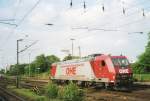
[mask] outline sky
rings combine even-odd
[[[100,53],[107,54],[118,55],[122,54],[128,57],[131,62],[136,61],[138,56],[143,53],[148,40],[147,34],[150,30],[150,2],[149,0],[72,0],[72,8],[70,5],[71,0],[0,0],[0,68],[5,68],[5,67],[16,63],[16,40],[23,39],[23,41],[19,42],[19,50],[21,50],[28,46],[37,41],[37,43],[32,46],[25,51],[19,54],[19,63],[29,63],[34,60],[36,56],[41,54],[50,55],[54,54],[62,59],[68,54],[61,50],[69,50],[71,54],[72,45],[71,38],[76,39],[73,41],[74,47],[74,55],[79,56],[79,51],[78,47],[81,46],[81,55],[84,56],[95,53]],[[54,25],[51,26],[45,25],[49,23]],[[85,1],[86,8],[84,10],[84,1]],[[123,14],[123,9],[125,10],[125,14]],[[143,31],[143,34],[138,33]],[[103,9],[103,5],[104,7],[104,12]]]

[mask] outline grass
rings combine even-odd
[[[45,73],[40,73],[39,76],[40,79],[49,79],[49,72],[43,72]]]
[[[150,74],[135,74],[134,73],[133,78],[137,81],[150,82]]]
[[[64,87],[62,88],[64,89],[60,89],[59,92],[59,97],[65,101],[83,101],[84,99],[84,94],[83,90],[79,90],[79,87],[75,84],[71,82],[69,84]]]
[[[46,97],[44,96],[42,96],[38,95],[31,90],[29,89],[19,88],[19,89],[14,86],[8,86],[9,91],[10,90],[18,95],[25,97],[24,98],[29,100],[30,101],[46,101]]]
[[[62,101],[58,99],[50,99],[46,96],[44,94],[42,95],[37,95],[36,93],[29,89],[19,88],[14,87],[16,86],[8,86],[7,88],[11,91],[17,94],[18,95],[23,97],[24,98],[28,101]]]
[[[48,84],[45,88],[46,95],[50,98],[57,98],[58,94],[59,87],[57,87],[59,86],[55,84],[51,82],[51,83]]]
[[[37,74],[30,77],[29,77],[28,73],[27,75],[22,75],[22,78],[26,78],[35,79],[39,78],[37,79],[49,79],[49,72],[45,72],[43,73]]]

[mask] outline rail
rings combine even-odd
[[[3,97],[7,100],[5,101],[26,101],[26,100],[18,96],[7,90],[1,87],[0,86],[0,91],[2,94],[1,93],[2,97]]]

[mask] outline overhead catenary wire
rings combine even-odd
[[[144,20],[146,19],[144,18],[141,18],[137,19],[133,21],[123,24],[118,25],[116,28],[120,28],[123,27],[137,23],[139,23],[143,21]],[[141,16],[145,17],[146,16],[145,13]],[[126,21],[124,19],[122,20],[118,20],[121,21]],[[148,18],[148,17],[147,16],[147,18]]]
[[[19,53],[23,52],[29,48],[34,45],[39,41],[37,40],[35,41],[31,44],[30,45],[25,47],[25,48],[20,51],[19,52]]]
[[[150,1],[144,1],[144,2],[133,4],[135,5],[128,5],[130,6],[125,8],[124,4],[125,6],[125,2],[123,3],[122,12],[125,16],[128,16],[128,13],[127,15],[125,14],[129,11],[128,10],[132,11],[130,10],[134,8],[140,8],[136,6],[138,6],[146,3]],[[115,15],[119,16],[122,15],[123,14],[119,13],[121,11],[115,11],[117,12],[112,11],[112,12],[107,14],[108,17],[111,13],[111,15]],[[139,12],[141,11],[139,10],[137,11],[134,12],[134,13]],[[132,13],[130,14],[131,16],[132,14]],[[120,15],[119,15],[119,14],[120,14]]]
[[[96,29],[96,31],[101,31],[108,32],[106,31],[113,32],[123,32],[127,34],[134,33],[138,33],[142,35],[142,34],[146,32],[144,31],[137,31],[139,32],[135,31],[136,32],[132,31],[124,30],[115,29],[113,30],[114,29],[110,30],[103,29],[105,30],[101,29]],[[97,33],[94,34],[90,33],[92,30],[85,30],[87,31],[74,35],[74,36],[76,39],[81,40],[84,38],[89,38],[87,37],[94,36],[95,34],[99,34]],[[79,37],[79,35],[80,35],[80,36]]]
[[[147,3],[148,2],[144,0],[144,1],[139,3],[139,2],[135,4],[132,4],[131,6],[131,3],[129,7],[125,8],[124,6],[123,11],[124,16],[128,16],[128,17],[133,15],[134,14],[141,12],[140,10],[134,11],[136,12],[129,14],[131,15],[126,14],[127,10],[134,9],[132,8],[137,8],[137,6],[143,4]],[[111,24],[111,22],[107,22],[107,23],[102,24],[102,26],[105,25],[106,26],[110,24]],[[120,17],[122,18],[117,18],[123,20],[125,18]],[[110,15],[106,13],[105,16]],[[112,13],[110,14],[114,15],[116,14]],[[116,15],[118,12],[117,10]],[[123,4],[125,4],[124,2]],[[103,5],[102,7],[104,7]],[[89,23],[88,25],[90,25]],[[104,2],[103,3],[104,5]],[[119,14],[120,14],[120,13],[119,12]],[[145,14],[145,13],[144,12],[144,14]],[[142,15],[142,14],[141,13],[141,15]]]
[[[19,26],[20,26],[20,25],[25,19],[36,7],[40,2],[42,0],[38,0],[34,6],[27,12],[19,22],[19,23],[16,24],[8,23],[10,25],[14,25],[15,26],[11,31],[9,35],[8,35],[4,41],[0,46],[2,47],[6,45],[7,42],[8,44],[8,38],[10,41],[10,37],[15,33],[15,29]],[[16,17],[18,9],[17,7],[14,13],[14,19]],[[20,7],[19,6],[21,2],[21,0],[19,0],[18,7]],[[2,23],[5,24],[7,23]]]
[[[139,22],[143,21],[143,17],[142,19],[138,19],[131,22],[127,23],[117,26],[117,28],[119,28],[131,25],[137,23],[141,23]]]
[[[150,1],[144,1],[142,2],[131,5],[129,5],[131,6],[126,8],[124,7],[126,3],[127,4],[129,3],[123,2],[123,9],[124,8],[125,8],[125,12],[127,12],[127,10],[130,10],[134,8],[140,8],[136,6],[138,6],[146,3]]]
[[[142,11],[141,15],[144,17],[145,17],[145,13],[143,9],[143,12],[140,8],[140,10],[137,10],[131,13],[130,15],[126,14],[126,11],[123,11],[124,14],[126,18],[121,18],[123,17],[117,19],[122,19],[119,21],[124,21],[124,20],[128,18],[126,17],[132,16],[136,14],[141,12]],[[149,6],[144,9],[149,9],[150,7],[150,6]],[[110,21],[108,24],[107,22],[107,25],[111,23]]]
[[[16,19],[0,19],[0,21],[5,21],[3,22],[10,21],[14,21]]]
[[[132,5],[132,7],[127,7],[127,8],[123,7],[123,13],[125,15],[126,14],[126,10],[132,9],[131,8],[135,8],[136,7],[137,8],[137,5],[140,5],[146,3],[146,1],[144,1],[140,3],[136,3],[136,4]],[[117,31],[112,29],[94,28],[92,30],[96,29],[95,30],[103,30],[103,31]],[[78,27],[78,28],[72,28],[72,29],[87,29],[87,27]],[[143,16],[145,16],[145,12],[143,11]],[[142,12],[140,10],[136,11],[138,13],[138,12]],[[136,21],[134,21],[136,23]],[[122,3],[125,4],[125,3]],[[130,15],[131,16],[132,14]],[[105,25],[106,26],[106,24]],[[131,6],[131,5],[130,5]],[[138,21],[137,21],[138,22]],[[109,23],[108,23],[109,24]],[[91,29],[90,29],[91,30]]]
[[[139,3],[139,2],[131,5],[131,4],[126,3],[125,1],[120,3],[124,6],[121,7],[124,8],[125,12],[127,12],[127,10],[130,10],[134,8],[137,8],[137,6],[144,4],[150,1],[146,1],[144,0],[144,1]],[[118,11],[114,11],[111,13],[116,14],[121,14],[123,12]],[[105,6],[107,5],[103,5],[106,3],[102,2],[100,4],[102,5],[102,9],[105,10]],[[125,4],[128,4],[130,6],[125,8]],[[99,1],[100,1],[101,0],[99,0]],[[119,1],[120,1],[121,0],[119,0]],[[98,5],[99,5],[99,4],[98,3]]]
[[[136,20],[128,23],[119,25],[117,28],[118,28],[129,25],[136,23],[138,23],[142,21],[143,20],[145,19],[142,18],[137,20]],[[141,16],[145,17],[146,16],[145,13],[144,8],[143,10],[139,11],[136,12],[141,13]],[[122,20],[117,20],[120,21],[125,21],[125,19],[120,19]],[[150,7],[150,6],[146,7],[145,9],[149,9]],[[108,24],[107,22],[107,25],[111,23],[110,21]],[[142,11],[142,13],[140,12]],[[131,15],[130,14],[130,16],[131,16]],[[127,19],[127,18],[126,17],[126,19]],[[106,26],[106,25],[105,24],[105,26]]]
[[[38,0],[34,5],[22,18],[17,25],[19,26],[25,19],[27,17],[28,17],[29,14],[37,7],[41,0]]]
[[[145,33],[147,32],[143,30],[137,31],[138,30],[134,31],[124,30],[116,29],[112,30],[114,29],[110,30],[96,29],[94,30],[98,31],[102,31],[107,32],[105,31],[116,32],[123,32],[127,34],[136,33],[138,33],[142,35]],[[86,30],[86,32],[82,33],[80,33],[74,37],[78,37],[80,38],[77,39],[81,39],[89,37],[94,35],[96,34],[90,34],[89,32],[93,30]],[[79,37],[80,36],[78,35],[83,35],[81,36]],[[145,29],[150,29],[148,28],[147,28]],[[149,32],[148,30],[147,33]],[[87,33],[88,31],[88,35]]]
[[[141,23],[140,22],[144,20],[142,19],[138,19],[136,20],[135,20],[131,22],[120,25],[116,27],[114,28],[116,29],[112,29],[102,28],[96,28],[82,27],[77,27],[75,28],[74,26],[73,30],[76,29],[82,29],[80,30],[85,29],[89,31],[99,30],[104,31],[113,31],[111,32],[116,31],[120,31],[125,32],[121,30],[119,30],[117,29],[123,27],[137,23]]]
[[[14,26],[11,30],[10,33],[9,33],[4,41],[5,42],[0,45],[1,47],[4,46],[5,46],[5,43],[6,45],[8,38],[10,41],[10,37],[14,34],[15,30],[18,25],[15,23],[16,19],[15,20],[18,10],[18,8],[22,0],[18,0],[17,2],[17,6],[15,10],[14,9],[14,13],[12,19],[7,19],[4,21],[12,21],[14,23],[6,22],[4,23],[3,21],[3,24],[6,24]]]
[[[128,7],[123,9],[125,10],[123,11],[124,13],[125,16],[126,10],[127,10],[137,7],[137,5],[142,4],[143,2],[143,4],[147,2],[148,1],[143,0],[145,1],[139,3],[139,2],[131,5]],[[84,6],[85,5],[84,1],[86,0],[83,0],[84,5],[83,5],[83,8],[87,7],[85,6]],[[72,0],[71,1],[70,5],[71,4],[70,6],[74,4],[73,3]],[[85,12],[82,14],[81,14],[82,16]],[[128,15],[127,13],[126,17]],[[105,24],[104,24],[105,26],[107,25]],[[125,2],[124,4],[126,4]],[[139,10],[138,12],[140,12]],[[54,18],[56,18],[55,16]],[[107,24],[109,24],[108,22]],[[104,5],[104,2],[103,3]],[[104,9],[104,6],[103,7]],[[86,10],[86,12],[87,12],[87,11]],[[112,13],[111,12],[111,14],[112,14]],[[60,16],[60,15],[59,14],[59,16]],[[131,16],[131,15],[130,14],[130,16]],[[57,17],[58,17],[58,16],[57,15]]]
[[[18,1],[17,6],[14,12],[12,19],[0,19],[0,21],[5,21],[6,24],[6,20],[7,21],[8,25],[12,25],[8,23],[11,23],[9,22],[8,21],[15,21],[15,18],[17,14],[18,6],[20,5],[21,1],[22,0],[18,0],[19,2]],[[16,25],[16,24],[15,23],[15,25]]]
[[[143,8],[142,10],[142,14],[141,15],[146,18],[140,18],[130,22],[123,24],[122,24],[116,27],[118,28],[122,27],[133,24],[138,23],[139,23],[144,20],[145,20],[145,19],[150,17],[150,16],[147,16],[147,18],[145,13]],[[150,8],[150,7],[146,7],[149,8]],[[150,12],[150,11],[149,10],[149,12]]]
[[[13,26],[17,27],[17,24],[15,24],[7,22],[2,22],[0,21],[1,24],[4,24]]]
[[[3,45],[8,42],[6,41],[11,38],[10,37],[14,34],[15,30],[19,25],[20,27],[20,25],[25,19],[37,6],[40,2],[42,0],[38,0],[34,5],[22,18],[17,24],[13,24],[9,23],[7,24],[12,25],[16,26],[12,29],[10,33],[5,40],[5,42],[1,45],[0,46],[5,46]],[[17,9],[14,14],[14,18],[15,18],[17,14]],[[18,7],[21,2],[21,0],[19,0]],[[4,24],[5,24],[5,23],[4,22]]]
[[[112,30],[108,29],[99,28],[95,28],[91,29],[93,28],[89,29],[91,28],[84,26],[86,27],[77,27],[75,28],[75,27],[71,29],[79,29],[79,30],[82,29],[87,29],[87,31],[97,30],[106,31],[115,31],[118,32],[116,31],[129,33],[131,32],[122,30],[114,29],[110,29]],[[130,22],[124,25],[121,25],[123,26],[131,24],[138,23],[141,21],[143,21],[143,19],[140,19],[136,20],[132,22]],[[121,27],[122,26],[120,26],[120,27]],[[118,26],[118,28],[119,28],[119,27]],[[77,34],[77,36],[78,36],[78,35]],[[87,35],[86,34],[86,36],[87,36]]]
[[[20,3],[21,5],[22,0],[18,0],[16,8],[14,12],[13,17],[15,19],[17,15],[19,9]]]

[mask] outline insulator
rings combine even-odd
[[[84,9],[86,9],[86,5],[84,0]]]
[[[145,12],[143,8],[142,12],[143,10],[143,14],[141,15],[145,16]]]
[[[71,8],[73,4],[72,1],[72,0],[71,0],[70,5]]]
[[[105,8],[103,4],[102,7],[103,13],[105,10]]]
[[[125,16],[126,11],[125,13],[125,8],[123,6],[123,13]]]

